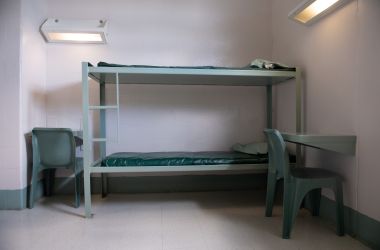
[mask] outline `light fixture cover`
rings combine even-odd
[[[302,24],[308,25],[312,24],[322,17],[339,7],[350,0],[306,0],[301,2],[298,6],[289,13],[288,17],[293,20]]]
[[[101,44],[105,44],[107,41],[107,20],[77,20],[61,19],[49,18],[42,24],[40,29],[42,34],[47,42],[52,43],[78,43]]]

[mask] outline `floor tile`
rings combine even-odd
[[[335,233],[335,226],[317,217],[312,217],[306,210],[301,210],[297,217],[291,239],[285,240],[281,238],[282,210],[281,206],[274,206],[273,217],[264,217],[264,202],[265,198],[262,192],[252,191],[235,191],[233,192],[213,192],[122,195],[110,194],[107,198],[103,199],[96,195],[92,197],[94,217],[90,219],[83,218],[84,210],[83,205],[78,209],[71,207],[72,196],[55,196],[36,201],[35,208],[18,211],[0,211],[0,250],[41,250],[45,249],[64,250],[68,249],[115,250],[121,249],[126,250],[270,250],[275,249],[288,250],[336,250],[360,250],[369,249],[358,241],[348,236],[338,237]]]

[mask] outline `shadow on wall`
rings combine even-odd
[[[208,137],[209,145],[226,145],[230,146],[234,143],[239,142],[245,143],[262,137],[261,131],[265,125],[265,89],[252,87],[210,86],[136,85],[121,85],[120,92],[120,139],[129,138],[130,144],[139,137],[145,136],[160,141],[165,135],[165,141],[161,146],[165,149],[169,147],[174,147],[180,137],[185,141],[180,145],[190,145],[198,137]],[[59,127],[82,128],[82,91],[80,82],[62,84],[61,87],[51,88],[47,93],[47,127]],[[99,83],[90,84],[90,99],[92,105],[99,105]],[[113,109],[107,112],[107,130],[116,130],[116,113]],[[115,104],[115,85],[107,85],[106,95],[107,105]],[[92,111],[91,120],[92,120],[94,135],[97,135],[99,115],[97,111]]]
[[[57,87],[52,87],[47,90],[46,94],[47,116],[47,127],[68,127],[74,129],[78,129],[82,128],[81,124],[82,116],[82,92],[81,83],[77,82],[73,82],[69,83],[65,83]],[[91,94],[98,90],[93,89],[90,95],[93,96],[95,95]]]
[[[211,110],[230,108],[240,107],[248,99],[252,103],[252,98],[257,99],[258,103],[265,99],[262,95],[263,91],[256,91],[263,89],[259,87],[237,86],[224,86],[174,85],[162,85],[146,84],[142,85],[136,84],[129,84],[120,86],[120,98],[121,106],[143,108],[170,110],[176,109],[181,110],[189,110],[194,109]],[[46,94],[47,98],[47,104],[49,113],[55,112],[66,114],[72,112],[77,114],[82,112],[82,91],[81,82],[75,82],[73,83],[65,83],[64,86],[48,90]],[[91,81],[90,86],[90,101],[92,105],[99,105],[99,84]],[[116,91],[114,85],[107,85],[106,93],[107,104],[114,104],[116,99]],[[263,107],[266,103],[260,103]]]

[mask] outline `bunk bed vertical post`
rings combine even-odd
[[[272,117],[273,116],[272,111],[272,85],[269,83],[266,87],[266,95],[267,105],[266,109],[267,115],[267,128],[272,128],[273,124]]]
[[[88,74],[89,70],[87,62],[82,62],[82,90],[83,126],[83,150],[84,184],[84,190],[85,212],[85,217],[87,218],[91,217],[91,190],[90,177],[91,151],[89,123],[89,95]]]
[[[301,133],[303,132],[302,125],[302,98],[302,87],[301,70],[298,66],[296,69],[296,131],[297,133]],[[296,166],[299,167],[301,166],[301,162],[302,146],[298,144],[297,143],[296,150],[296,157],[297,155],[296,162]]]
[[[100,96],[99,97],[100,105],[105,107],[106,103],[106,90],[105,79],[104,75],[101,75],[99,83]],[[106,138],[106,110],[104,109],[100,109],[100,114],[99,118],[100,122],[100,138]],[[102,197],[106,197],[108,192],[108,184],[107,173],[101,173],[101,181]],[[100,145],[100,156],[102,160],[106,155],[106,141],[101,141],[99,147]]]
[[[117,114],[117,142],[119,142],[120,120],[120,86],[119,77],[119,73],[117,73],[115,74],[116,82],[116,96]]]

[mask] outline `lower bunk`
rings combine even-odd
[[[223,174],[258,173],[266,173],[268,168],[268,154],[251,154],[233,151],[206,151],[201,152],[151,152],[147,153],[133,152],[121,152],[112,154],[94,163],[91,167],[90,173],[128,173],[131,175],[158,174],[163,175],[167,173],[174,175],[203,174]],[[293,155],[289,155],[290,163],[295,163],[297,158]],[[102,183],[106,185],[105,179]]]
[[[90,173],[102,173],[102,197],[106,196],[108,192],[107,173],[126,173],[133,176],[156,175],[164,176],[165,175],[206,175],[231,174],[260,173],[265,174],[268,169],[268,154],[253,154],[231,151],[212,151],[208,152],[152,152],[148,153],[126,152],[114,153],[99,160],[90,166]],[[91,206],[91,199],[88,195],[86,209],[86,217],[90,216]],[[293,154],[288,156],[292,165],[296,162],[296,158]]]
[[[251,170],[251,171],[264,172],[267,170],[268,158],[268,154],[249,154],[240,152],[228,151],[211,151],[207,152],[153,152],[147,153],[125,152],[115,153],[108,156],[95,163],[91,168],[91,173],[102,173],[125,172],[135,173],[162,172],[179,172],[185,175],[185,172],[210,171]],[[290,155],[291,162],[295,162],[295,156]]]

